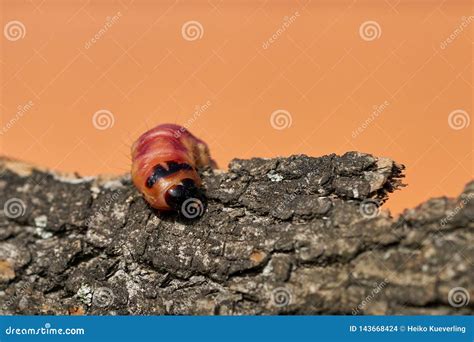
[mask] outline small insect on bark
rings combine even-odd
[[[132,147],[132,168],[131,173],[133,182],[136,187],[143,195],[145,199],[152,207],[162,211],[179,211],[189,218],[201,216],[203,211],[200,188],[202,182],[197,170],[206,166],[216,167],[216,163],[211,159],[207,144],[193,135],[184,127],[172,124],[162,124],[148,131],[139,137]]]

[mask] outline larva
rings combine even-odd
[[[206,166],[216,167],[215,163],[211,158],[206,143],[194,136],[184,127],[172,124],[162,124],[142,134],[132,146],[132,163],[131,174],[134,185],[143,195],[146,201],[154,208],[164,211],[179,211],[183,203],[190,199],[198,199],[200,195],[201,179],[196,169]]]

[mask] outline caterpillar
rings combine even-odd
[[[206,166],[217,167],[216,163],[211,159],[207,144],[193,135],[184,127],[172,124],[162,124],[151,129],[140,136],[132,146],[132,160],[131,175],[134,185],[141,193],[150,206],[161,211],[180,211],[183,203],[195,200],[200,203],[201,193],[200,189],[202,182],[197,170]]]

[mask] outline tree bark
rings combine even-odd
[[[390,192],[402,186],[403,166],[388,159],[350,151],[342,156],[332,155],[315,158],[304,156],[270,159],[233,160],[228,171],[202,170],[202,177],[206,195],[205,212],[201,218],[190,220],[172,213],[164,214],[151,209],[132,185],[129,177],[90,177],[68,176],[5,159],[0,160],[0,247],[0,314],[141,314],[150,315],[173,314],[225,314],[474,314],[473,289],[474,235],[473,230],[474,204],[474,182],[469,183],[457,199],[433,198],[414,209],[408,209],[397,219],[379,208]]]

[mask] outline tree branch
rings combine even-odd
[[[129,177],[118,178],[65,176],[6,159],[0,160],[0,260],[0,314],[351,314],[473,314],[473,303],[453,302],[452,288],[463,287],[472,295],[474,248],[473,219],[474,182],[470,183],[457,199],[438,198],[406,211],[397,220],[377,207],[387,199],[388,193],[400,187],[403,167],[388,159],[352,152],[341,156],[332,155],[316,158],[301,156],[273,159],[233,160],[227,172],[204,170],[202,174],[207,201],[206,211],[201,219],[192,221],[171,214],[163,215],[151,209],[131,184]]]

